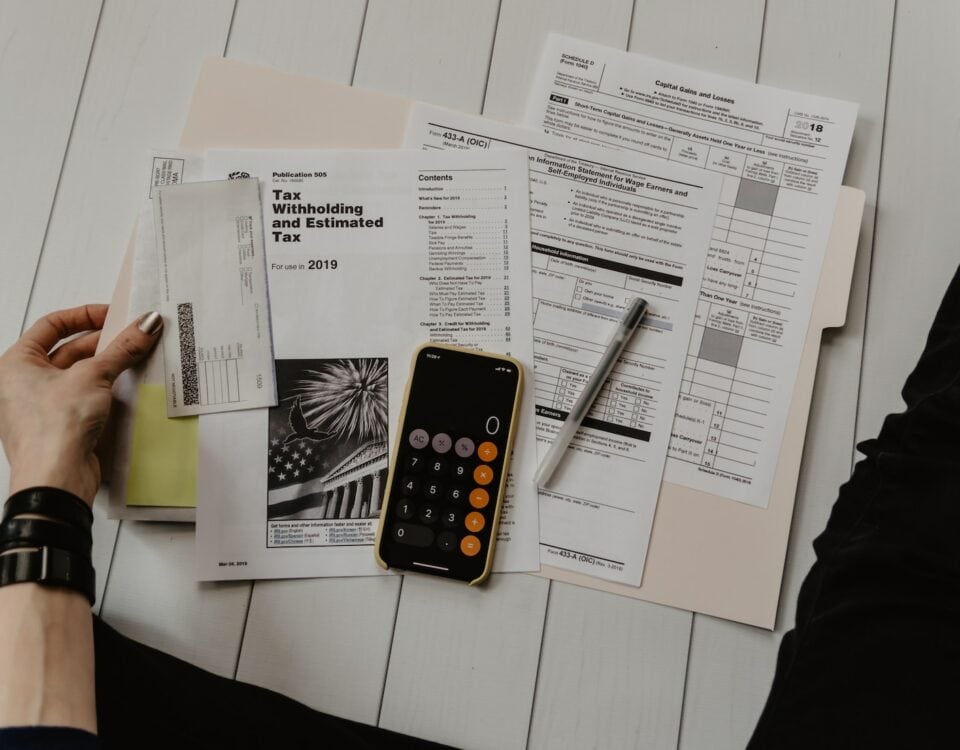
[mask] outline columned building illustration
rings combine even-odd
[[[388,445],[386,441],[367,443],[348,457],[321,478],[270,492],[268,500],[268,516],[269,520],[292,519],[353,519],[378,517],[386,481],[388,461]]]

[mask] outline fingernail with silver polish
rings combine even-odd
[[[139,322],[138,327],[140,331],[148,335],[152,336],[159,332],[163,325],[163,320],[159,312],[154,311],[144,315]]]

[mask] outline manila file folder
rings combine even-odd
[[[642,586],[632,587],[544,566],[540,574],[554,579],[768,628],[774,626],[822,330],[844,324],[865,193],[846,187],[841,189],[811,322],[805,344],[769,506],[758,508],[670,483],[662,484]],[[179,147],[197,153],[207,148],[395,148],[401,145],[411,102],[399,97],[337,85],[309,77],[283,73],[225,59],[207,59],[202,66]],[[102,341],[109,341],[127,320],[131,267],[125,262],[115,293]],[[165,509],[165,520],[193,520],[191,508]],[[112,488],[111,495],[123,494]]]

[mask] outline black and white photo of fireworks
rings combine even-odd
[[[388,463],[388,367],[386,358],[344,358],[340,359],[293,359],[276,361],[278,405],[270,409],[268,432],[268,520],[378,518]]]

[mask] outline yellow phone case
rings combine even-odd
[[[517,368],[518,376],[516,392],[510,420],[503,465],[496,493],[494,514],[490,534],[490,543],[487,549],[484,569],[480,576],[468,582],[470,586],[480,584],[488,578],[491,571],[502,509],[505,489],[516,431],[518,412],[523,389],[524,372],[522,364],[513,357],[450,345],[427,342],[418,347],[413,353],[399,418],[399,425],[403,425],[406,415],[411,386],[418,357],[421,351],[426,348],[436,348],[469,353],[511,363]],[[380,517],[374,547],[374,553],[377,563],[386,570],[390,567],[380,556],[380,544],[388,512],[387,504],[396,468],[397,458],[400,453],[402,434],[398,427],[386,483],[384,487],[384,497],[381,503]],[[414,570],[402,569],[406,572],[419,572]]]

